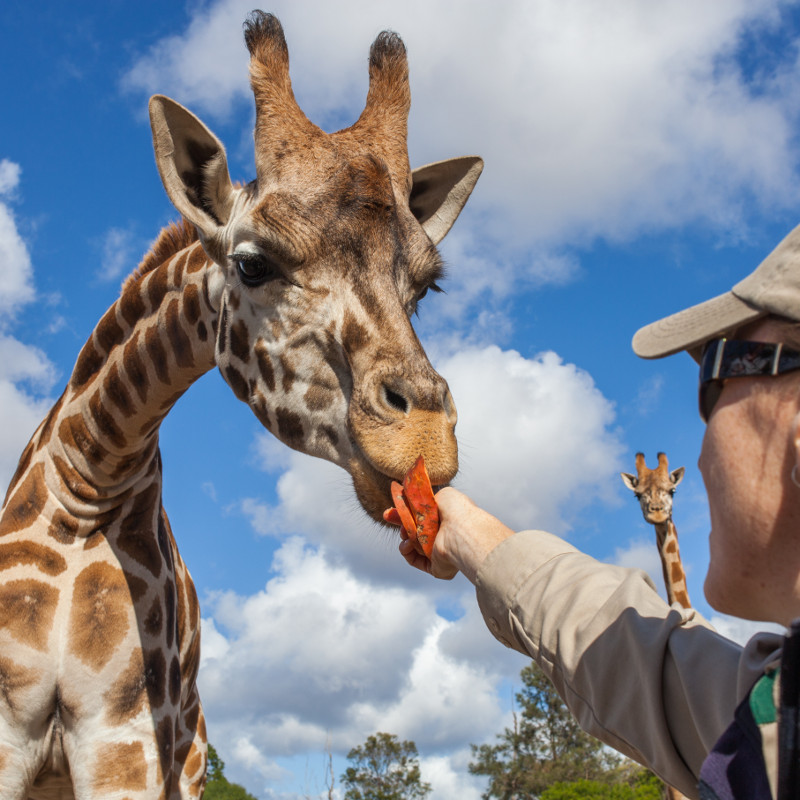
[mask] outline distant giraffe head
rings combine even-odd
[[[223,145],[193,114],[165,96],[151,98],[150,112],[157,163],[166,191],[178,211],[196,227],[205,251],[218,267],[208,284],[208,301],[217,311],[215,362],[238,398],[247,403],[264,426],[291,447],[332,461],[350,471],[359,501],[376,520],[390,503],[389,482],[402,476],[422,453],[434,484],[448,483],[457,472],[456,409],[445,380],[433,370],[408,319],[428,290],[437,290],[444,269],[436,247],[455,221],[480,174],[483,162],[477,157],[454,159],[410,172],[406,140],[410,95],[405,47],[395,34],[383,33],[373,42],[369,59],[370,82],[365,109],[353,126],[329,135],[308,120],[295,101],[290,82],[288,52],[281,25],[274,16],[254,11],[244,26],[256,108],[255,143],[256,180],[241,188],[231,184]]]
[[[665,522],[672,517],[673,497],[676,488],[684,476],[684,466],[669,472],[667,456],[663,453],[658,453],[658,466],[652,470],[647,467],[643,453],[637,453],[635,463],[637,472],[635,476],[629,473],[621,473],[623,482],[635,495],[639,501],[645,521],[654,524]]]

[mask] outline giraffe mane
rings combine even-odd
[[[177,222],[173,222],[163,228],[140,263],[121,285],[123,294],[131,285],[137,282],[145,275],[182,250],[200,239],[194,225],[182,218]]]

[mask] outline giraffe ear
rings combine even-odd
[[[449,231],[468,199],[483,169],[483,159],[474,156],[451,159],[431,164],[415,169],[412,173],[412,185],[409,201],[410,209],[434,244],[438,244]]]
[[[622,472],[620,475],[626,487],[633,491],[635,491],[638,485],[638,481],[637,477],[629,473]]]
[[[676,486],[680,483],[684,476],[685,467],[679,467],[670,473],[670,479],[673,485]]]
[[[163,184],[172,203],[182,215],[196,226],[203,238],[210,238],[227,222],[233,205],[234,193],[229,176],[226,157],[223,145],[198,118],[178,103],[164,96],[156,95],[150,99],[149,110],[156,161]]]

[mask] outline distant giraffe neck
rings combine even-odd
[[[677,531],[671,517],[664,522],[654,523],[668,600],[670,604],[677,603],[684,608],[691,608],[685,574],[682,564],[679,551]]]
[[[150,481],[159,470],[158,435],[160,423],[183,392],[214,365],[214,337],[218,318],[212,298],[215,272],[199,243],[193,244],[145,274],[127,282],[121,296],[104,315],[80,353],[67,389],[32,439],[10,487],[9,496],[38,453],[44,451],[48,462],[44,477],[49,490],[69,514],[81,519],[114,506],[144,480]],[[33,467],[45,471],[43,461]]]

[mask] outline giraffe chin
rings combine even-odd
[[[375,469],[362,455],[356,455],[351,458],[348,468],[357,498],[362,507],[371,518],[383,525],[387,525],[383,518],[383,511],[393,505],[390,489],[392,478]]]

